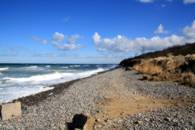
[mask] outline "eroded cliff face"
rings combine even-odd
[[[139,72],[147,75],[143,77],[143,79],[152,80],[169,80],[174,81],[187,85],[194,87],[195,87],[195,54],[191,54],[187,55],[184,55],[186,56],[180,55],[175,56],[171,55],[153,58],[143,59],[135,59],[132,62],[131,66],[124,66],[128,69],[133,69]]]

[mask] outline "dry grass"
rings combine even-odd
[[[166,57],[160,57],[148,59],[142,59],[140,64],[135,64],[132,68],[137,71],[144,74],[148,74],[148,76],[144,76],[142,80],[153,80],[158,81],[167,80],[176,81],[185,85],[188,85],[192,87],[195,87],[195,80],[194,67],[195,55],[193,55],[181,56],[183,55],[175,56],[170,55]]]
[[[154,64],[153,62],[146,60],[144,62],[143,60],[141,64],[137,64],[132,67],[137,71],[142,73],[154,75],[156,74],[160,74],[164,71],[162,71],[162,67],[159,66]]]
[[[187,72],[189,73],[184,73],[182,74],[180,80],[179,78],[179,82],[183,83],[181,84],[192,86],[190,87],[195,87],[195,75],[191,72]]]

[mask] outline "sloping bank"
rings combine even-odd
[[[152,80],[161,81],[166,80],[178,82],[185,85],[192,86],[190,87],[195,87],[195,43],[193,44],[188,44],[183,46],[179,46],[170,48],[160,51],[149,53],[144,54],[136,57],[123,60],[120,64],[120,65],[124,67],[128,70],[129,69],[133,69],[141,73],[146,74],[142,79],[148,80]]]

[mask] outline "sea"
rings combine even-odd
[[[18,98],[27,96],[52,89],[53,89],[52,85],[69,81],[87,77],[113,68],[117,66],[114,64],[0,64],[0,103],[10,102],[11,101]]]

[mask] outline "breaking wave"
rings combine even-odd
[[[78,79],[85,78],[103,71],[110,69],[110,65],[109,67],[99,66],[96,68],[90,68],[91,66],[89,65],[83,66],[79,65],[74,65],[68,66],[70,65],[58,66],[47,65],[43,66],[35,65],[26,66],[20,65],[22,66],[18,66],[2,67],[0,69],[0,103],[7,102],[11,101],[18,98],[34,94],[51,89],[53,89],[52,85],[69,81]],[[3,73],[4,71],[8,72],[10,73]],[[87,71],[86,67],[90,67],[89,68]],[[84,66],[85,67],[85,69],[81,68]],[[80,69],[73,69],[75,68],[79,67],[78,68]],[[64,68],[63,70],[61,69]]]
[[[6,71],[10,69],[7,67],[3,67],[5,68],[0,68],[1,73],[2,71]]]
[[[88,71],[76,73],[66,73],[68,72],[64,73],[56,72],[48,74],[38,75],[33,76],[29,77],[22,77],[18,78],[8,77],[4,77],[3,80],[7,81],[5,82],[14,83],[29,83],[36,84],[48,82],[51,82],[55,80],[55,82],[60,81],[58,80],[63,81],[68,81],[81,78],[87,77],[97,73],[100,72],[104,71],[106,69],[101,68],[97,68],[99,69]]]

